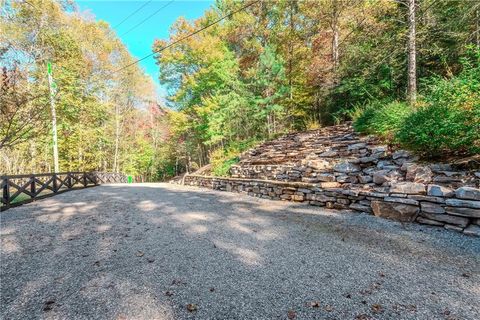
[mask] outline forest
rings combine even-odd
[[[151,49],[159,69],[159,82],[168,90],[165,99],[158,99],[151,78],[146,76],[109,24],[83,15],[71,1],[31,0],[4,2],[0,16],[0,58],[2,70],[0,106],[0,172],[9,174],[53,171],[51,101],[53,94],[56,106],[60,171],[93,170],[121,172],[141,177],[145,181],[163,180],[183,172],[191,172],[211,162],[214,175],[225,175],[240,153],[258,143],[292,131],[307,130],[351,120],[358,132],[377,135],[389,143],[413,150],[423,157],[439,159],[480,154],[480,2],[443,0],[302,0],[250,1],[217,0],[199,19],[189,21],[181,17],[170,27],[170,38],[155,40]],[[50,93],[47,73],[48,62],[52,67],[54,90]]]

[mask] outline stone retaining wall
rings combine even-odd
[[[294,133],[264,143],[242,154],[239,163],[231,167],[230,175],[235,178],[258,179],[313,183],[326,182],[337,182],[338,187],[353,189],[366,187],[373,190],[383,192],[383,190],[399,182],[417,182],[425,184],[435,184],[455,189],[464,186],[480,188],[480,170],[476,170],[466,162],[460,165],[453,163],[427,163],[419,161],[418,157],[405,150],[394,150],[391,146],[383,145],[375,137],[358,135],[349,124],[327,127],[318,130]],[[479,157],[472,162],[480,162]]]
[[[338,182],[333,181],[316,183],[292,182],[235,178],[224,178],[193,175],[185,175],[183,183],[187,185],[204,187],[216,190],[245,193],[251,196],[275,200],[306,202],[315,206],[323,206],[334,209],[349,209],[369,213],[381,217],[407,222],[415,221],[419,223],[437,226],[475,236],[480,236],[480,189],[466,186],[455,189],[435,184],[427,184],[416,182],[398,182],[381,192],[351,188],[340,188]]]

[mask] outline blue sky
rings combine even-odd
[[[113,27],[134,57],[139,58],[143,57],[151,53],[152,45],[155,39],[168,39],[169,29],[172,24],[178,17],[182,16],[188,19],[194,19],[199,17],[213,4],[213,0],[153,0],[147,5],[148,0],[142,1],[120,0],[88,0],[86,1],[76,1],[81,11],[88,11],[98,19],[106,21]],[[157,86],[158,90],[161,95],[162,91],[158,81],[158,67],[155,63],[153,56],[139,63],[153,79]],[[159,9],[162,9],[149,19],[134,29],[130,31],[129,30],[136,25]],[[146,4],[141,10],[116,27],[122,20],[138,9],[145,4]]]

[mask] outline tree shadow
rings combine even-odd
[[[295,310],[298,318],[329,318],[352,319],[362,314],[383,318],[442,317],[444,312],[463,318],[475,318],[479,312],[473,307],[480,296],[479,286],[480,240],[440,229],[412,224],[402,224],[352,212],[343,212],[287,202],[265,200],[232,193],[160,184],[139,184],[135,185],[108,185],[67,193],[6,211],[1,214],[2,263],[1,268],[1,318],[98,318],[102,319],[265,318],[286,318],[288,310]],[[185,308],[188,303],[196,304],[199,310],[190,312]],[[320,309],[309,305],[311,301],[321,301]],[[383,311],[372,310],[372,304],[381,304]]]

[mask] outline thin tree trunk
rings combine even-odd
[[[408,0],[408,26],[409,30],[408,39],[408,97],[410,104],[414,104],[416,101],[417,90],[416,67],[416,31],[415,8],[415,0]]]
[[[477,47],[480,47],[480,10],[478,7],[476,10],[476,28],[475,33],[476,31],[476,43]]]
[[[333,30],[332,45],[332,52],[333,70],[334,74],[336,74],[338,69],[339,63],[339,32],[338,27],[335,23]]]
[[[115,108],[115,146],[114,161],[113,170],[114,172],[118,172],[118,167],[117,169],[118,164],[119,150],[120,130],[120,124],[118,107],[117,105]]]
[[[289,47],[288,77],[290,102],[291,104],[293,97],[293,83],[292,79],[293,67],[293,47],[294,43],[293,38],[294,32],[294,28],[293,13],[294,15],[293,1],[291,1],[290,4],[290,16],[289,20],[290,24]]]
[[[339,13],[338,4],[337,0],[333,0],[333,7],[332,22],[331,26],[333,34],[332,37],[332,51],[333,71],[335,75],[337,71],[339,64],[339,38],[338,17]]]

